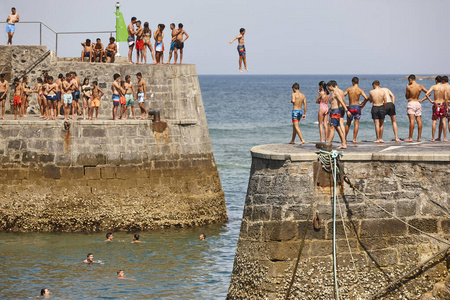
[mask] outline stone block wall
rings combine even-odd
[[[289,299],[334,299],[334,289],[332,255],[332,193],[330,177],[327,186],[323,184],[323,174],[317,176],[317,158],[298,155],[296,159],[252,149],[253,161],[233,271],[227,299],[284,299],[290,282],[302,239],[306,230],[305,243]],[[356,195],[346,183],[340,193],[337,211],[337,260],[340,295],[342,299],[368,299],[391,282],[447,246],[424,235],[387,214],[360,195]],[[403,160],[380,159],[376,160],[360,160],[344,154],[344,168],[349,177],[358,189],[370,199],[392,214],[428,233],[450,243],[450,221],[448,212],[450,201],[450,160],[438,161],[423,160],[422,154],[418,156],[410,155]],[[447,273],[446,264],[441,262],[429,266],[417,277],[411,277],[398,288],[384,295],[379,299],[419,299],[420,295],[433,288],[433,284],[445,278]],[[323,221],[320,230],[314,230],[311,216],[317,213]]]
[[[224,196],[211,147],[207,123],[195,66],[191,65],[164,66],[90,63],[59,61],[51,54],[28,75],[32,81],[45,69],[54,76],[61,72],[76,71],[81,78],[86,76],[96,80],[107,95],[102,99],[100,111],[109,116],[112,106],[110,85],[113,73],[131,74],[134,82],[136,72],[141,72],[155,95],[148,98],[151,109],[161,109],[161,122],[157,123],[150,120],[137,120],[115,121],[102,119],[97,121],[70,120],[70,129],[66,131],[62,120],[44,121],[37,118],[23,118],[19,121],[0,120],[0,230],[29,231],[145,230],[158,228],[194,226],[223,222],[227,220]],[[45,47],[12,46],[0,48],[0,66],[8,66],[7,57],[11,59],[10,76],[16,76],[34,60],[45,52]],[[2,53],[5,48],[10,54]]]

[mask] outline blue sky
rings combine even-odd
[[[334,0],[311,1],[293,0],[286,1],[250,0],[203,0],[189,1],[183,0],[161,1],[127,0],[120,3],[127,25],[131,17],[135,16],[144,22],[148,21],[153,31],[160,22],[166,24],[165,37],[166,50],[170,42],[169,23],[182,23],[190,36],[185,45],[184,63],[195,63],[199,74],[236,74],[238,69],[236,43],[229,46],[228,42],[238,34],[241,27],[246,29],[247,60],[251,74],[435,74],[446,73],[450,68],[450,61],[447,57],[450,49],[447,24],[450,1],[440,0],[419,1],[415,0],[344,1]],[[58,32],[73,31],[102,31],[115,29],[115,0],[90,0],[64,1],[42,0],[38,1],[22,0],[1,0],[0,8],[5,20],[12,6],[16,7],[22,21],[42,21]],[[99,36],[106,42],[108,35],[60,35],[58,47],[58,56],[79,56],[81,51],[80,43],[87,38],[94,39]],[[19,24],[14,40],[15,44],[39,44],[39,25]],[[50,31],[44,30],[43,42],[54,49],[55,37]],[[126,55],[127,47],[125,43],[120,44],[121,55]],[[7,35],[3,28],[3,40],[6,45]]]

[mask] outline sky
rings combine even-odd
[[[238,74],[238,63],[237,40],[232,46],[228,42],[238,35],[241,27],[246,29],[245,41],[250,74],[444,74],[450,70],[450,41],[447,28],[450,9],[450,1],[444,0],[344,0],[202,0],[172,0],[168,1],[122,0],[120,8],[127,24],[134,15],[143,22],[149,22],[151,30],[156,29],[159,22],[166,25],[164,42],[166,46],[165,59],[167,59],[170,42],[169,23],[183,23],[189,38],[185,43],[183,63],[196,64],[198,74]],[[74,1],[32,0],[0,0],[0,11],[6,20],[12,6],[16,7],[22,21],[41,21],[57,32],[115,31],[115,0],[78,0]],[[106,45],[109,34],[59,35],[58,56],[77,57],[81,54],[81,42],[88,38],[92,40],[100,36]],[[34,45],[39,44],[39,24],[17,24],[13,44]],[[51,49],[55,49],[55,35],[48,30],[43,30],[43,43]],[[120,43],[120,52],[124,57],[128,51],[126,43]],[[7,35],[3,26],[3,40],[6,45]]]

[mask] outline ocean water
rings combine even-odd
[[[74,233],[0,233],[0,299],[24,299],[37,297],[41,288],[48,288],[52,293],[52,299],[224,299],[228,288],[240,226],[251,162],[250,149],[256,145],[272,143],[286,143],[290,141],[292,132],[290,95],[292,83],[298,82],[306,97],[308,106],[307,118],[299,124],[306,142],[318,141],[317,111],[319,106],[315,102],[319,81],[335,79],[342,90],[350,86],[352,76],[342,75],[257,76],[245,74],[233,76],[199,76],[203,99],[208,121],[213,149],[226,199],[229,220],[227,224],[199,228],[146,232],[140,233],[143,244],[131,244],[132,233],[115,233],[115,243],[104,243],[105,233],[84,234]],[[397,119],[400,138],[405,139],[408,135],[408,119],[406,113],[405,89],[407,82],[402,75],[360,75],[360,86],[368,94],[373,80],[378,79],[383,87],[388,87],[396,96]],[[360,124],[359,140],[375,140],[374,124],[370,118],[370,104],[366,104]],[[424,126],[422,139],[431,139],[431,104],[424,101],[423,110]],[[80,263],[90,251],[96,260],[100,260],[105,264],[89,266]],[[393,139],[391,123],[386,121],[384,140]],[[121,268],[131,280],[117,280],[115,273]],[[434,82],[430,80],[418,81],[428,89]],[[207,242],[199,241],[200,232],[207,235]]]

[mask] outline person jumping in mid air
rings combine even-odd
[[[246,51],[244,41],[245,30],[246,29],[242,28],[240,30],[240,35],[239,35],[229,42],[229,44],[232,44],[237,38],[238,42],[238,46],[237,48],[239,55],[239,70],[242,74],[242,60],[244,63],[244,68],[248,71],[250,70],[247,68],[246,59]]]

